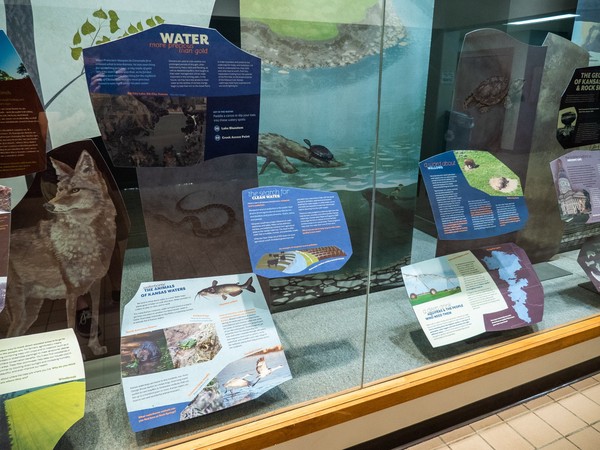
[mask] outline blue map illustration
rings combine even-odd
[[[518,271],[522,269],[521,261],[517,255],[508,253],[501,251],[492,251],[490,256],[483,257],[483,261],[489,270],[496,270],[500,279],[506,282],[508,286],[507,293],[513,303],[513,307],[518,317],[526,323],[532,322],[527,305],[527,293],[524,288],[529,285],[529,281],[525,278],[518,278]]]

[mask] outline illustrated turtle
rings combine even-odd
[[[327,163],[334,160],[334,156],[328,148],[324,146],[320,145],[312,145],[310,140],[304,138],[304,142],[307,144],[310,155],[308,159],[314,157]]]
[[[519,79],[511,83],[508,77],[502,76],[492,76],[483,81],[466,97],[463,103],[463,107],[466,111],[473,105],[477,107],[480,113],[484,113],[488,111],[490,107],[498,104],[503,103],[505,108],[510,108],[512,104],[511,96],[522,88],[524,83],[524,79]]]

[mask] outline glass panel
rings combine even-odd
[[[413,235],[413,216],[418,183],[418,162],[420,157],[423,120],[427,83],[427,72],[434,6],[432,1],[416,2],[395,0],[386,2],[386,16],[385,35],[403,36],[400,45],[384,50],[381,78],[380,116],[376,165],[376,187],[373,198],[368,200],[374,205],[373,230],[373,247],[364,376],[365,383],[418,367],[421,361],[415,361],[406,354],[412,346],[405,327],[415,317],[408,304],[397,297],[404,291],[400,268],[415,259],[414,251],[421,251],[423,239],[429,239],[420,233]],[[426,260],[429,255],[421,255]]]
[[[435,5],[427,87],[427,94],[422,142],[419,150],[421,160],[449,149],[467,148],[492,150],[502,148],[508,161],[521,158],[522,179],[534,183],[535,175],[531,176],[527,171],[537,170],[549,173],[549,163],[552,158],[547,155],[541,156],[534,162],[527,155],[532,145],[531,140],[538,101],[535,100],[523,123],[529,130],[529,141],[524,141],[523,126],[510,145],[506,138],[514,124],[508,119],[500,129],[504,134],[498,145],[490,145],[493,132],[480,133],[479,140],[488,142],[472,142],[477,136],[470,121],[461,121],[461,117],[477,116],[477,111],[465,112],[461,105],[468,92],[457,93],[461,75],[459,58],[474,55],[472,47],[466,48],[469,34],[481,28],[497,29],[507,33],[502,39],[493,39],[490,46],[499,47],[501,40],[512,41],[512,45],[523,47],[527,44],[538,46],[519,54],[532,62],[531,73],[539,82],[547,48],[556,40],[569,37],[573,19],[524,26],[506,25],[509,21],[538,15],[545,16],[574,11],[576,2],[565,2],[555,11],[552,7],[531,9],[516,2],[503,2],[480,9],[474,2],[464,1],[443,2],[438,0]],[[545,312],[542,322],[533,326],[497,333],[489,333],[444,347],[432,348],[417,321],[404,288],[385,290],[377,293],[373,282],[369,298],[369,312],[365,358],[365,383],[422,367],[515,338],[589,316],[598,312],[598,308],[589,302],[596,295],[574,287],[582,280],[583,272],[576,262],[577,250],[552,257],[551,263],[536,264],[534,268],[543,282],[545,294]],[[416,202],[415,225],[411,255],[412,263],[433,258],[436,254],[448,254],[470,246],[476,248],[486,244],[482,241],[438,241],[425,188],[420,183]],[[373,261],[377,260],[382,251],[377,245],[378,240],[384,243],[389,237],[378,229],[377,221],[385,217],[377,206],[375,210]],[[529,232],[540,239],[547,238],[544,219],[541,214],[540,223]],[[473,67],[464,70],[463,75],[472,76],[483,68],[479,60]],[[553,136],[553,131],[543,144],[538,142],[531,151],[546,149]],[[548,201],[545,210],[556,207],[548,202],[556,202],[553,192],[544,194]],[[376,182],[377,190],[383,191],[385,186],[378,177]],[[499,236],[497,242],[510,242],[510,236]],[[386,54],[382,72],[384,83],[386,75]],[[554,110],[547,103],[545,109],[551,117]],[[556,69],[546,68],[544,73],[557,73]],[[561,37],[546,37],[548,32],[552,32]],[[547,257],[537,258],[534,262],[547,261]],[[383,90],[382,104],[387,100]],[[509,36],[522,40],[514,42]],[[381,163],[376,169],[379,176]],[[535,186],[529,196],[536,193]],[[532,208],[537,199],[531,200]],[[493,35],[495,30],[485,32]],[[543,101],[552,101],[546,97]]]
[[[575,11],[577,1],[539,2],[478,2],[470,0],[355,0],[349,1],[241,0],[146,2],[110,9],[120,20],[104,19],[97,7],[33,0],[29,2],[4,2],[0,22],[17,48],[47,110],[50,133],[48,150],[79,139],[91,139],[109,161],[89,100],[80,51],[99,41],[116,40],[132,27],[145,29],[160,22],[213,27],[245,51],[261,58],[261,100],[258,156],[245,154],[213,159],[196,166],[153,171],[109,166],[122,193],[131,222],[119,299],[110,299],[105,311],[123,310],[142,282],[249,272],[254,270],[246,245],[241,196],[244,189],[274,186],[338,194],[350,236],[353,254],[341,268],[298,276],[290,267],[301,252],[314,267],[336,256],[340,250],[312,242],[305,248],[276,244],[268,255],[266,268],[277,266],[284,276],[259,278],[293,377],[255,400],[175,424],[137,433],[131,432],[121,386],[117,337],[110,343],[111,356],[87,362],[87,414],[64,437],[56,448],[129,447],[160,443],[313,402],[427,366],[598,313],[597,293],[587,281],[576,259],[584,237],[598,233],[593,226],[555,224],[552,245],[542,244],[544,255],[535,255],[536,269],[545,289],[545,316],[540,324],[497,333],[490,333],[442,347],[432,347],[420,327],[402,282],[401,267],[482,243],[470,241],[452,244],[437,239],[427,194],[418,176],[418,162],[444,151],[470,148],[491,151],[508,164],[517,161],[521,176],[537,215],[527,237],[550,238],[543,210],[557,211],[548,163],[562,152],[535,131],[556,126],[552,98],[544,98],[547,83],[555,96],[566,69],[556,71],[554,57],[566,66],[573,19],[525,25],[511,24],[518,19]],[[529,79],[518,105],[528,121],[500,109],[488,114],[488,127],[473,123],[481,104],[464,109],[476,78],[493,79],[491,66],[507,68]],[[200,236],[192,236],[194,219],[179,216],[181,200],[197,196],[185,209],[189,212],[206,203],[217,206],[213,212],[226,214],[225,222],[212,227],[200,224]],[[101,343],[119,334],[115,322],[102,327]],[[474,31],[484,28],[487,45],[472,41]],[[12,198],[21,198],[25,182],[20,178]],[[541,209],[534,193],[540,190],[546,202]],[[487,66],[480,61],[492,53],[496,59]],[[572,67],[583,63],[578,57],[567,60]],[[231,234],[212,233],[223,225]],[[519,238],[501,235],[497,243]]]

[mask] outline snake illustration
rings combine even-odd
[[[209,204],[199,208],[186,208],[182,206],[183,202],[189,197],[196,194],[201,191],[197,191],[187,194],[177,201],[174,209],[186,215],[179,221],[174,221],[161,214],[153,214],[154,216],[175,226],[180,226],[186,223],[191,223],[193,234],[198,237],[210,238],[220,236],[230,229],[236,221],[235,212],[230,206],[220,203]],[[227,220],[224,224],[211,228],[205,228],[200,220],[197,216],[211,210],[221,210],[225,212],[227,216]]]

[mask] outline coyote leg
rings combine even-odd
[[[99,314],[101,287],[102,280],[96,280],[93,284],[90,290],[92,315],[92,320],[90,332],[90,337],[88,342],[88,346],[92,351],[94,355],[101,355],[107,353],[107,349],[106,346],[101,346],[98,339]]]

